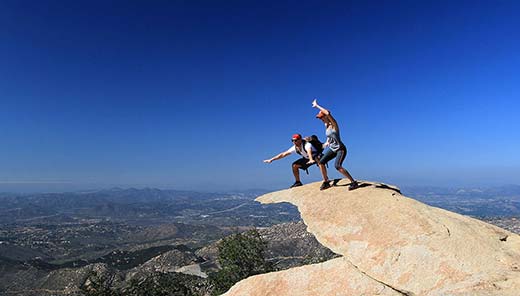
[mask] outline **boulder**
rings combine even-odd
[[[343,257],[316,264],[251,277],[236,284],[224,295],[423,295],[520,295],[520,236],[475,219],[430,206],[401,195],[398,188],[379,183],[362,182],[360,188],[349,191],[345,180],[335,180],[335,186],[324,191],[319,190],[320,182],[259,196],[256,200],[264,204],[286,202],[296,205],[308,229],[321,244]]]

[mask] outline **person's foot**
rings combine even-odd
[[[290,188],[302,186],[303,185],[300,181],[296,181],[295,183],[290,186]]]
[[[359,183],[357,181],[355,181],[351,183],[350,184],[348,188],[350,190],[348,191],[353,190],[359,187]]]
[[[330,188],[331,186],[328,181],[325,181],[321,184],[320,189],[320,190],[324,190]]]

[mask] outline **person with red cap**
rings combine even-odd
[[[338,125],[336,121],[329,111],[318,104],[316,98],[312,103],[312,107],[318,108],[320,110],[316,117],[321,120],[325,124],[327,140],[323,145],[328,148],[320,160],[320,164],[325,165],[327,162],[336,157],[335,168],[342,174],[350,181],[349,190],[352,190],[360,186],[358,183],[342,165],[347,153],[346,147],[343,143],[340,138],[340,134]]]
[[[319,162],[319,157],[317,149],[308,141],[302,140],[302,136],[299,134],[294,134],[292,137],[293,146],[292,146],[286,151],[282,152],[275,156],[271,158],[263,161],[266,163],[270,163],[275,160],[283,158],[295,152],[301,155],[302,157],[294,162],[293,161],[292,168],[293,174],[295,178],[295,183],[290,186],[290,188],[297,187],[302,185],[300,178],[299,169],[306,170],[312,165],[317,163],[320,168],[324,181],[319,189],[322,190],[329,188],[330,186],[325,165]]]

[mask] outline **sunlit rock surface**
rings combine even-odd
[[[263,195],[256,200],[262,203],[288,202],[297,206],[305,223],[320,243],[334,252],[344,256],[325,262],[251,277],[236,284],[224,295],[520,295],[520,236],[478,220],[429,206],[401,195],[398,188],[378,183],[363,182],[361,188],[348,192],[346,180],[340,180],[335,186],[324,191],[319,190],[320,182]]]

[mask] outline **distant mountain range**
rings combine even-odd
[[[142,223],[166,219],[173,222],[223,225],[227,222],[227,226],[244,225],[268,226],[274,223],[294,221],[299,220],[299,215],[293,206],[281,205],[276,209],[267,210],[252,200],[267,191],[257,189],[247,191],[227,193],[206,193],[189,191],[163,190],[152,188],[135,189],[112,188],[103,190],[61,193],[23,194],[0,194],[0,223],[22,223],[54,220],[61,222],[92,218],[116,220],[121,219],[126,221],[131,220]],[[428,204],[464,214],[476,216],[511,216],[520,215],[520,185],[508,185],[495,187],[479,188],[417,187],[404,187],[400,189],[405,194]],[[266,220],[283,218],[284,219],[265,224]],[[286,215],[274,218],[273,213],[286,213]],[[232,222],[229,217],[231,211],[234,215]]]
[[[513,197],[520,198],[520,185],[502,185],[504,186],[486,187],[445,187],[423,186],[407,186],[401,187],[401,191],[408,194],[413,195],[435,195],[439,196],[446,195],[454,195],[472,197],[470,198],[479,197],[498,197],[511,198]]]
[[[207,225],[210,219],[225,220],[229,216],[225,213],[232,210],[243,220],[255,220],[245,225],[255,225],[266,219],[260,219],[273,213],[272,209],[267,210],[252,200],[261,192],[257,190],[251,192],[229,193],[207,193],[184,191],[154,189],[150,188],[138,189],[133,188],[127,189],[113,188],[105,190],[82,192],[30,194],[6,194],[0,195],[0,223],[23,223],[33,220],[43,219],[47,222],[51,219],[67,219],[90,218],[135,220],[141,222],[162,219],[184,223],[197,221]],[[280,210],[284,212],[289,212],[291,217],[284,221],[292,221],[298,214],[294,207],[282,206]],[[228,226],[237,225],[234,220]],[[218,224],[224,223],[221,220]]]

